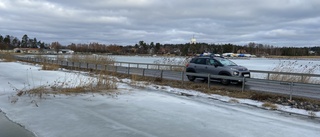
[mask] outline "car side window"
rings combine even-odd
[[[210,61],[210,65],[219,65],[218,61],[213,59],[210,59],[209,63]]]
[[[196,59],[194,58],[192,59],[191,59],[190,63],[195,63],[196,61]]]
[[[206,63],[206,59],[204,58],[199,58],[194,62],[197,64],[201,64],[205,65]]]

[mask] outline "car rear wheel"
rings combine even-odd
[[[187,75],[188,80],[191,81],[193,81],[197,78],[195,76]],[[187,72],[190,73],[195,73],[193,72]]]
[[[190,81],[194,81],[196,78],[197,77],[193,76],[187,75],[188,80]]]

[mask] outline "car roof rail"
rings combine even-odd
[[[222,56],[218,56],[215,54],[204,54],[206,55],[202,54],[197,54],[196,57],[208,57],[212,58],[216,57],[225,58]]]

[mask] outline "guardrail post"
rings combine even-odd
[[[144,78],[145,74],[145,69],[143,69],[142,75]]]
[[[210,82],[211,76],[212,75],[208,74],[208,80],[207,78],[208,83],[207,81],[208,87],[208,92],[210,89]]]
[[[86,66],[87,69],[89,69],[89,63],[87,63]]]
[[[243,77],[242,84],[242,92],[244,92],[245,86],[245,81],[246,83],[245,79],[247,78]]]
[[[292,96],[293,90],[292,92],[293,82],[291,82],[290,85],[290,101],[292,100]]]
[[[304,83],[304,75],[301,75],[301,81],[299,82]]]
[[[160,75],[161,79],[162,81],[163,75],[163,70],[161,70],[161,77]]]
[[[183,70],[181,73],[182,77],[181,75],[182,80],[181,78],[182,82],[182,86],[184,83],[184,78],[185,72]]]
[[[98,68],[97,70],[98,66],[97,68],[98,64],[95,64],[95,69],[97,72]]]
[[[127,74],[130,75],[130,67],[128,67],[128,71]]]

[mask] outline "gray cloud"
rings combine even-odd
[[[96,42],[108,44],[132,45],[141,40],[148,42],[173,43],[186,43],[195,35],[197,42],[216,43],[230,43],[243,45],[252,42],[275,45],[276,46],[319,46],[320,22],[320,0],[255,0],[203,0],[199,1],[189,0],[78,0],[0,0],[0,23],[0,34],[21,37],[25,34],[32,38],[35,37],[39,40],[49,43],[57,41],[63,44]]]

